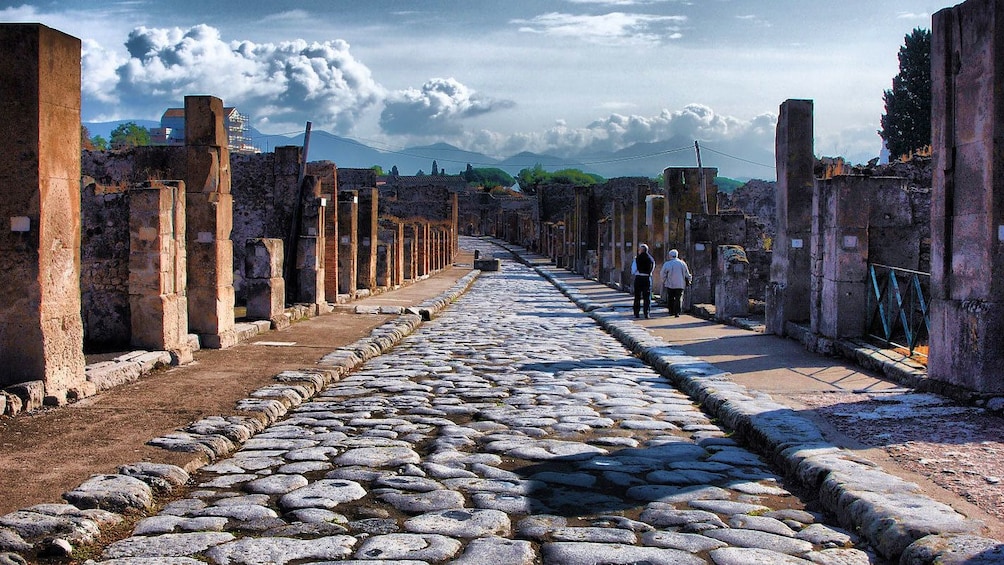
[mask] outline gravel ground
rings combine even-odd
[[[1004,432],[1004,419],[979,408],[965,406],[935,395],[919,393],[872,394],[827,393],[799,396],[800,401],[813,408],[842,432],[866,445],[882,449],[905,469],[924,476],[936,484],[955,493],[1004,523]]]

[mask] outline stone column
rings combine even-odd
[[[749,312],[748,279],[749,275],[748,270],[749,263],[744,248],[737,245],[723,245],[718,247],[718,274],[715,289],[715,298],[716,318],[720,320],[727,320],[734,317],[748,316]]]
[[[707,304],[714,301],[715,291],[713,281],[716,264],[713,243],[709,241],[696,241],[693,245],[694,253],[689,257],[680,256],[687,262],[693,277],[693,282],[684,293],[684,310],[688,309],[695,304]],[[678,250],[682,254],[684,250]]]
[[[316,309],[326,304],[324,283],[325,277],[324,250],[325,240],[323,235],[324,229],[323,220],[325,215],[326,201],[320,197],[321,184],[318,178],[308,175],[303,181],[304,185],[301,207],[300,229],[297,244],[295,263],[297,287],[296,294],[298,302],[315,305]]]
[[[188,341],[188,302],[186,292],[187,285],[185,188],[183,183],[176,181],[151,181],[134,187],[129,192],[129,229],[130,233],[129,262],[129,297],[131,325],[131,345],[143,349],[170,351],[174,365],[192,362],[193,353]]]
[[[231,240],[233,204],[230,188],[231,182],[228,133],[224,126],[223,103],[219,98],[208,96],[185,96],[185,124],[187,167],[185,182],[186,192],[187,224],[186,243],[188,250],[188,295],[190,328],[199,335],[201,346],[209,348],[229,348],[237,343],[234,315],[235,298],[233,284],[233,249]]]
[[[289,320],[285,316],[285,281],[283,276],[284,247],[282,238],[260,238],[246,241],[245,268],[248,293],[246,317],[251,320],[271,320],[273,329],[280,329],[289,325]]]
[[[932,200],[931,287],[931,334],[927,374],[932,378],[989,395],[1004,393],[1004,160],[1004,54],[1000,47],[1004,41],[1004,3],[1000,0],[971,0],[936,13],[933,20],[932,45],[932,131],[934,154]]]
[[[664,220],[666,204],[665,196],[660,195],[648,195],[646,199],[646,214],[651,223],[647,228],[651,238],[649,242],[650,252],[656,261],[656,269],[653,279],[653,292],[661,295],[663,287],[660,271],[663,264],[668,258],[669,249],[666,245],[666,241],[663,237],[664,231]]]
[[[777,176],[776,197],[777,230],[772,253],[771,281],[766,290],[766,332],[785,336],[785,323],[790,322],[803,322],[809,319],[810,271],[810,257],[809,240],[811,236],[814,155],[813,150],[813,102],[809,100],[788,100],[781,104],[776,134],[776,158]]]
[[[392,278],[391,283],[395,288],[399,287],[403,284],[406,277],[405,260],[405,245],[404,224],[396,221],[392,225],[394,246],[392,248]]]
[[[355,298],[357,287],[357,264],[358,256],[357,245],[358,193],[354,190],[341,190],[337,195],[339,247],[338,254],[338,286],[339,294],[347,295],[350,300]]]
[[[451,245],[449,257],[449,264],[455,262],[456,256],[459,252],[459,236],[460,232],[459,217],[459,196],[456,191],[451,194],[451,214],[452,218],[451,225]]]
[[[376,264],[377,258],[376,251],[378,236],[378,190],[374,188],[363,188],[358,190],[358,235],[357,288],[366,289],[371,291],[376,289]]]
[[[321,183],[321,196],[324,200],[323,234],[324,242],[324,297],[330,302],[336,302],[338,293],[338,243],[337,168],[335,164],[329,161],[307,163],[307,174],[317,177]]]
[[[80,258],[80,111],[81,105],[80,40],[39,24],[1,24],[0,35],[0,133],[6,148],[0,160],[0,184],[5,192],[0,202],[4,227],[0,232],[0,294],[4,297],[0,311],[0,386],[38,382],[38,399],[55,405],[89,393],[84,375],[83,336],[81,315]],[[25,409],[38,408],[35,399]]]

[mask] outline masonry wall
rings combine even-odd
[[[129,267],[129,193],[124,186],[99,186],[93,179],[87,178],[82,182],[81,209],[82,235],[81,240],[81,311],[84,334],[84,347],[87,352],[122,350],[130,342]]]

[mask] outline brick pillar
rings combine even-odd
[[[0,207],[4,224],[0,234],[0,293],[5,297],[0,308],[0,387],[39,380],[47,403],[61,404],[69,397],[81,396],[89,383],[85,382],[80,289],[80,87],[80,40],[39,24],[4,24],[0,26],[0,110],[0,134],[6,149],[0,158],[0,184],[4,192]]]
[[[776,196],[777,230],[772,253],[771,281],[766,290],[766,331],[784,336],[786,322],[803,322],[810,319],[809,297],[810,293],[810,244],[812,221],[813,168],[814,164],[813,143],[813,102],[809,100],[787,100],[781,105],[776,134],[776,157],[777,177]]]
[[[932,198],[931,287],[931,332],[928,373],[931,378],[986,394],[1004,393],[1004,162],[1001,158],[1004,148],[1004,53],[1000,48],[1004,40],[1004,3],[1000,0],[971,0],[936,13],[933,20],[932,45],[932,131],[934,155]]]
[[[261,238],[248,240],[246,244],[245,267],[248,293],[246,317],[251,320],[270,320],[275,328],[287,326],[288,322],[283,315],[285,310],[285,281],[283,277],[284,247],[282,238]]]
[[[324,279],[325,277],[323,223],[326,205],[320,196],[321,184],[318,178],[308,175],[304,180],[304,187],[302,200],[299,236],[297,243],[295,263],[297,287],[296,294],[298,302],[317,305],[325,304]]]
[[[416,276],[421,277],[429,274],[429,223],[421,222],[416,225],[416,244],[417,248],[416,259]]]
[[[414,281],[417,276],[417,265],[418,261],[417,254],[417,227],[413,224],[402,225],[403,235],[403,253],[402,257],[403,277],[405,280]]]
[[[374,188],[362,188],[357,191],[359,196],[358,207],[358,236],[357,287],[363,289],[374,290],[376,286],[376,267],[377,255],[376,250],[378,239],[378,190]]]
[[[649,195],[646,199],[647,213],[651,222],[649,226],[650,242],[649,240],[650,251],[658,264],[657,273],[653,288],[657,289],[660,294],[662,285],[661,279],[658,275],[659,268],[668,258],[668,253],[669,249],[666,244],[666,238],[664,240],[666,199],[661,195]]]
[[[376,247],[376,282],[377,288],[387,289],[391,287],[391,246],[381,240]]]
[[[405,243],[404,226],[401,222],[394,221],[392,229],[394,243],[392,247],[392,274],[391,285],[396,288],[402,285],[406,277],[405,264]]]
[[[186,196],[184,184],[177,181],[151,181],[134,187],[129,192],[129,297],[131,324],[131,345],[139,348],[170,351],[174,364],[184,364],[192,361],[192,349],[188,342],[188,316],[186,242]]]
[[[358,193],[354,190],[344,190],[338,192],[338,232],[339,236],[338,245],[338,293],[348,295],[349,299],[354,299],[357,288],[357,266],[358,254],[357,247]]]
[[[324,200],[325,207],[323,220],[324,252],[324,297],[330,302],[336,301],[338,293],[338,252],[339,248],[338,237],[337,170],[336,164],[326,161],[308,163],[307,168],[308,174],[315,176],[321,181],[321,196]]]
[[[190,328],[199,335],[201,345],[208,348],[228,348],[238,343],[234,320],[233,249],[231,240],[233,204],[230,189],[231,178],[227,131],[224,127],[223,102],[219,98],[208,96],[185,96],[185,124],[187,167],[185,182],[186,192],[187,224],[186,241],[188,256],[188,296]]]
[[[451,223],[451,241],[452,243],[450,251],[449,262],[451,265],[455,260],[456,256],[459,252],[459,236],[460,232],[459,219],[459,193],[453,192],[450,199],[451,213],[452,218]]]

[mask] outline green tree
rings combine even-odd
[[[89,139],[95,151],[96,150],[105,151],[109,149],[109,144],[107,140],[99,135],[97,135]]]
[[[893,78],[892,89],[884,91],[885,114],[881,118],[881,129],[879,133],[892,157],[896,158],[908,154],[912,151],[931,144],[931,31],[916,27],[909,35],[905,36],[905,41],[898,54],[899,64],[899,74]]]
[[[377,176],[383,176],[384,172],[381,166],[379,165],[375,165],[371,167],[371,170],[373,170]]]
[[[516,179],[519,183],[522,190],[525,194],[532,195],[536,195],[542,184],[549,180],[550,176],[543,168],[541,164],[537,163],[533,168],[519,170]]]
[[[120,149],[133,147],[146,146],[150,145],[151,140],[149,131],[133,122],[126,122],[118,126],[111,132],[110,141],[112,149]]]
[[[515,183],[513,177],[503,170],[498,168],[490,167],[492,168],[471,168],[464,172],[463,177],[469,184],[486,188],[491,188],[499,186],[508,188]]]

